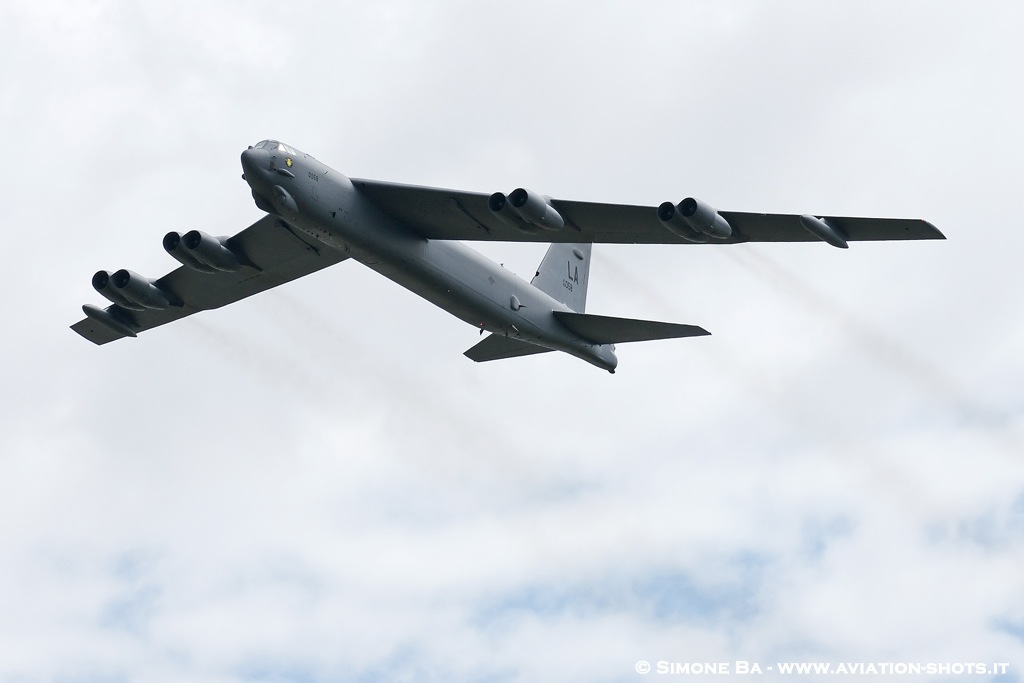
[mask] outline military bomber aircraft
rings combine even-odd
[[[166,233],[162,246],[182,266],[155,280],[127,270],[97,271],[91,284],[113,304],[104,308],[85,304],[86,317],[71,328],[95,344],[109,343],[201,311],[220,307],[350,258],[364,264],[489,335],[464,354],[479,362],[560,350],[614,373],[617,363],[615,343],[707,335],[699,326],[593,315],[585,312],[592,243],[729,244],[755,241],[822,241],[842,249],[855,240],[945,239],[933,225],[922,220],[720,212],[694,197],[650,207],[557,200],[520,188],[509,193],[484,194],[349,178],[302,152],[277,140],[263,140],[241,153],[243,174],[258,208],[269,214],[232,237],[215,237],[198,230]],[[551,243],[536,273],[529,283],[460,242],[472,240]]]

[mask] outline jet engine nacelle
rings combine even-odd
[[[488,200],[488,207],[493,214],[505,223],[522,231],[531,234],[535,233],[541,228],[547,230],[556,231],[564,228],[564,221],[560,215],[550,204],[549,198],[534,194],[522,188],[518,188],[506,197],[503,193],[498,192],[491,195]]]
[[[488,198],[488,208],[498,219],[507,225],[528,234],[534,234],[538,232],[538,228],[530,223],[525,222],[510,204],[506,195],[500,192],[496,192]]]
[[[197,230],[191,230],[182,236],[175,232],[168,232],[163,239],[163,246],[169,254],[184,265],[199,271],[210,273],[219,271],[230,272],[237,271],[241,265],[241,259],[225,245],[222,240]]]
[[[732,229],[728,222],[711,206],[701,201],[691,197],[683,200],[673,208],[677,213],[679,221],[668,222],[662,217],[665,204],[660,206],[658,212],[663,223],[672,230],[674,225],[684,224],[692,230],[715,239],[728,239],[732,234]],[[687,239],[686,235],[676,232]]]
[[[688,241],[695,243],[706,243],[708,239],[706,235],[695,230],[685,221],[675,205],[671,202],[664,202],[657,208],[657,214],[660,221],[669,231],[679,236]]]
[[[552,231],[561,230],[564,226],[564,220],[556,210],[551,206],[549,198],[540,196],[522,188],[518,188],[508,196],[508,200],[512,207],[525,221],[540,228]]]
[[[116,304],[129,310],[142,311],[148,309],[164,309],[171,305],[180,305],[173,296],[169,295],[154,284],[151,280],[129,270],[121,269],[112,274],[105,271],[99,271],[93,276],[92,283],[94,289],[106,298]]]

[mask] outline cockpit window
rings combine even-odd
[[[297,155],[296,150],[284,144],[274,140],[264,140],[257,143],[253,148],[261,149],[265,149],[271,152],[278,151],[287,154],[295,156]]]

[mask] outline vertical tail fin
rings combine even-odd
[[[592,247],[590,243],[573,244],[551,243],[531,283],[535,287],[566,305],[575,312],[581,313],[585,311]]]

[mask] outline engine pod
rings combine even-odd
[[[111,275],[109,284],[116,290],[121,297],[141,308],[160,310],[172,305],[182,305],[171,296],[159,288],[149,279],[126,269],[121,269]]]
[[[218,269],[214,268],[199,261],[191,251],[185,248],[182,242],[182,237],[178,232],[172,231],[166,234],[162,240],[162,244],[165,251],[178,261],[187,267],[200,272],[209,273],[218,272]]]
[[[508,201],[523,220],[537,227],[551,231],[557,231],[564,228],[564,221],[560,214],[551,206],[549,198],[538,195],[523,188],[517,188],[508,197]]]
[[[129,270],[121,269],[112,274],[102,270],[93,275],[92,284],[95,290],[113,303],[128,310],[139,311],[150,309],[160,310],[172,305],[180,306],[181,302],[174,296],[157,287],[151,280]]]
[[[728,239],[732,234],[732,229],[728,222],[711,206],[695,198],[689,197],[680,202],[677,208],[683,220],[693,229],[715,239]]]
[[[237,271],[241,265],[241,260],[235,253],[225,246],[223,241],[217,238],[198,230],[192,230],[182,236],[181,241],[182,245],[191,258],[206,266],[219,271],[232,272]]]
[[[539,228],[524,220],[518,212],[511,206],[506,195],[500,192],[495,192],[488,199],[488,208],[495,217],[505,224],[522,232],[529,234],[536,234]]]
[[[709,240],[706,235],[695,230],[691,227],[689,223],[685,220],[672,202],[665,202],[658,206],[657,213],[659,220],[670,232],[690,242],[697,243],[705,243]]]
[[[100,270],[95,273],[92,278],[91,283],[95,290],[111,302],[123,308],[135,311],[140,311],[145,310],[145,307],[135,303],[129,299],[125,297],[120,289],[114,287],[111,281],[111,274],[104,270]]]

